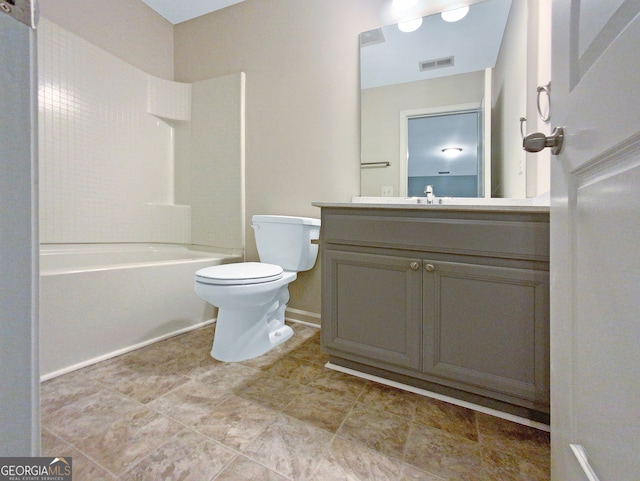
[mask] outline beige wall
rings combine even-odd
[[[173,26],[141,1],[123,0],[39,0],[40,12],[42,16],[97,46],[150,74],[166,79],[173,79]]]
[[[246,72],[246,207],[247,259],[258,259],[250,224],[252,214],[283,214],[319,217],[321,211],[310,204],[314,201],[346,201],[360,192],[359,59],[358,33],[378,27],[381,0],[248,0],[206,16],[175,26],[175,80],[191,82],[241,71]],[[304,273],[292,284],[290,308],[320,313],[320,275],[317,263],[312,272]]]

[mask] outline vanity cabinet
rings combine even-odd
[[[472,210],[417,206],[412,208],[323,207],[321,239],[322,277],[322,343],[332,363],[473,401],[491,400],[548,413],[549,395],[549,271],[549,218],[544,209]]]

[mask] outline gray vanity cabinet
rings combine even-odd
[[[548,333],[549,329],[548,213],[526,210],[485,212],[448,209],[380,209],[323,207],[321,241],[322,275],[322,343],[332,363],[433,390],[443,385],[446,394],[471,393],[473,401],[485,398],[548,413],[549,391]]]

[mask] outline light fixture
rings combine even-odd
[[[466,16],[469,10],[469,6],[466,6],[458,8],[442,12],[441,15],[442,19],[447,22],[455,22],[460,20]]]
[[[403,32],[408,33],[412,32],[418,29],[422,24],[423,20],[422,17],[398,23],[398,29]]]
[[[418,29],[422,24],[422,18],[415,18],[416,14],[413,10],[419,0],[392,0],[391,6],[395,13],[393,14],[397,19],[399,30],[406,33],[412,32]]]
[[[458,147],[446,147],[448,148],[443,148],[442,151],[445,157],[449,158],[453,158],[458,156],[462,151],[462,148]]]

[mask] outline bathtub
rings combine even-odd
[[[193,292],[194,272],[203,267],[243,260],[240,255],[214,253],[194,250],[184,246],[156,244],[90,244],[86,245],[42,245],[40,253],[40,379],[45,380],[213,322],[214,309]]]

